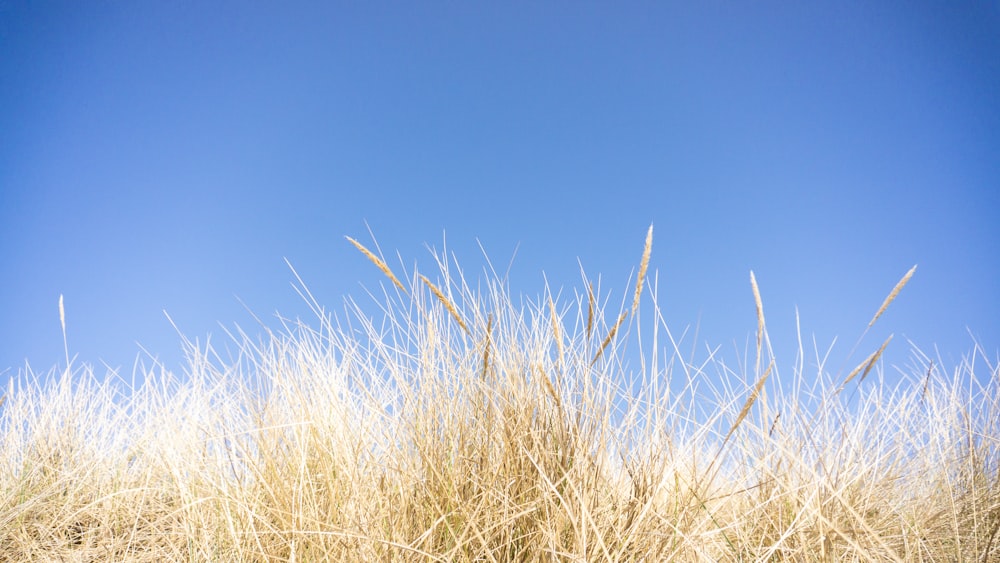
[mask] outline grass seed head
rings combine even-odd
[[[590,363],[592,367],[602,355],[607,347],[614,338],[617,332],[624,321],[628,314],[628,311],[623,311],[615,324],[611,329],[606,337],[603,341],[598,351]]]
[[[653,225],[651,224],[647,233],[644,249],[641,260],[635,292],[631,311],[634,317],[639,304],[642,288],[648,267],[651,251],[653,232]]]
[[[861,381],[866,377],[893,337],[891,334],[883,343],[878,350],[870,355],[854,369],[850,373],[841,385],[841,389],[856,377],[858,373],[864,370],[864,373],[862,374]]]
[[[429,287],[432,292],[445,307],[446,309],[456,321],[466,334],[470,334],[469,329],[459,314],[457,309],[449,299],[443,294],[439,288],[432,283],[429,279],[422,275],[419,276],[425,284]]]
[[[897,296],[913,275],[918,265],[914,265],[901,279],[886,298],[877,312],[868,324],[868,328],[871,328],[880,316],[884,313],[887,308]]]
[[[769,376],[774,364],[773,359],[764,374],[756,383],[753,390],[738,415],[732,426],[722,443],[725,444],[745,418],[757,399],[762,388]]]
[[[586,328],[586,333],[588,340],[592,333],[594,316],[595,300],[593,290],[593,283],[588,283],[588,308]]]
[[[408,295],[407,290],[383,260],[377,256],[356,240],[351,237],[347,236],[346,239],[350,242],[381,270],[403,293]]]
[[[757,321],[758,325],[756,344],[757,364],[757,371],[759,374],[760,361],[761,357],[763,337],[765,328],[765,322],[762,301],[760,294],[759,288],[752,270],[750,271],[750,280],[755,301]]]
[[[553,337],[556,341],[559,363],[560,367],[564,365],[564,352],[562,334],[560,328],[560,324],[554,303],[550,294],[548,301],[551,318]]]
[[[860,381],[864,380],[886,348],[888,344],[892,339],[894,335],[890,335],[883,343],[880,347],[872,357],[865,368],[864,372],[862,373]]]
[[[493,316],[491,312],[488,316],[484,348],[481,377],[485,379],[489,369],[490,362],[491,342],[492,338]]]

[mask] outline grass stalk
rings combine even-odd
[[[349,320],[338,325],[313,301],[319,327],[290,323],[259,340],[236,330],[237,359],[227,363],[209,346],[186,342],[189,361],[181,374],[161,367],[141,373],[144,384],[134,389],[115,374],[101,376],[85,363],[70,364],[64,309],[59,301],[67,368],[40,374],[22,370],[0,396],[0,560],[7,561],[513,561],[1000,561],[1000,441],[1000,380],[996,361],[979,348],[951,371],[914,349],[911,364],[895,382],[880,368],[891,336],[844,379],[827,372],[817,350],[818,371],[804,374],[802,362],[792,362],[792,381],[780,381],[774,353],[760,374],[767,334],[760,289],[752,271],[757,363],[728,361],[713,347],[702,357],[685,357],[664,322],[652,284],[652,322],[670,336],[673,351],[643,350],[638,363],[628,348],[641,331],[619,330],[631,310],[636,321],[651,248],[650,226],[633,295],[629,287],[619,311],[606,310],[588,280],[569,305],[545,286],[540,297],[515,306],[505,280],[494,278],[475,286],[444,270],[444,257],[434,256],[453,298],[420,273],[406,289],[381,259],[348,237],[411,301],[394,296],[368,307],[348,300]],[[858,376],[879,381],[850,399],[837,392]],[[912,276],[912,268],[886,299],[869,328]],[[594,332],[597,326],[611,326],[598,347]]]

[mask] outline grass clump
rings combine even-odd
[[[43,377],[23,373],[0,400],[0,560],[129,561],[968,561],[1000,561],[1000,398],[997,367],[978,349],[949,373],[915,349],[910,368],[895,385],[888,385],[877,362],[887,342],[846,377],[830,373],[821,357],[807,371],[801,350],[790,379],[782,380],[769,349],[760,290],[750,274],[758,325],[753,373],[736,372],[714,354],[707,359],[684,358],[645,281],[653,233],[649,228],[634,295],[615,312],[589,282],[568,302],[550,293],[517,306],[500,279],[489,279],[474,291],[462,276],[451,277],[448,256],[439,256],[437,280],[413,271],[408,286],[360,242],[349,239],[393,284],[383,292],[377,317],[349,299],[345,321],[336,321],[312,300],[319,325],[293,324],[261,341],[238,335],[240,356],[224,362],[207,347],[191,346],[184,377],[151,369],[135,390],[113,376],[100,381],[86,366]],[[640,297],[646,293],[655,323],[639,326]],[[909,278],[911,270],[874,316],[876,321]],[[630,353],[644,328],[648,349]]]

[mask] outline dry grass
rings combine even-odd
[[[407,290],[387,265],[384,260],[377,256],[362,244],[353,238],[348,236],[346,239],[361,252],[383,272],[404,294],[407,294]]]
[[[351,240],[403,292],[385,292],[379,319],[350,300],[342,323],[323,316],[315,327],[299,323],[263,342],[242,338],[239,357],[224,363],[209,349],[192,348],[185,375],[150,369],[137,390],[113,376],[100,380],[89,367],[77,366],[42,376],[22,372],[0,400],[0,561],[505,561],[852,561],[1000,561],[1000,373],[978,348],[949,374],[916,349],[898,384],[882,377],[881,347],[850,376],[865,371],[848,398],[823,364],[796,368],[784,382],[774,357],[763,374],[734,372],[713,353],[708,359],[680,358],[678,341],[662,347],[654,330],[644,372],[631,366],[625,311],[605,311],[589,283],[576,305],[560,303],[546,287],[541,299],[516,309],[500,280],[487,280],[483,291],[472,291],[464,280],[440,273],[447,295],[420,275],[405,289],[383,262]],[[759,289],[751,278],[758,314],[758,362],[766,335]],[[600,345],[590,335],[609,320],[614,321]],[[648,238],[637,287],[641,289],[651,243]]]
[[[756,307],[756,315],[758,323],[756,341],[756,372],[759,372],[762,355],[762,346],[765,335],[765,329],[766,325],[763,312],[763,305],[758,285],[753,270],[750,273],[750,280]]]
[[[618,331],[628,315],[627,311],[622,311],[616,322],[609,331],[590,363],[591,368],[601,357],[607,348],[614,339]]]
[[[593,327],[595,304],[595,299],[593,291],[593,283],[588,283],[588,307],[587,311],[586,334],[587,338],[589,339],[592,333]]]
[[[867,357],[863,362],[853,369],[844,381],[841,387],[845,386],[853,380],[862,369],[864,370],[861,379],[862,382],[874,367],[891,340],[893,336],[891,334],[877,350]]]
[[[868,324],[869,328],[873,326],[878,319],[886,310],[898,295],[903,288],[909,281],[914,274],[918,265],[914,265],[901,279],[886,298],[874,316]]]
[[[631,312],[634,317],[638,308],[645,278],[648,269],[649,261],[651,254],[653,235],[653,226],[650,224],[647,234],[638,274]]]
[[[419,275],[421,279],[431,291],[433,294],[446,309],[452,317],[467,334],[469,334],[469,330],[458,311],[457,307],[447,298],[439,288],[423,275]]]

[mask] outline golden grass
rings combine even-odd
[[[440,289],[424,276],[420,275],[421,280],[423,281],[432,292],[437,299],[441,302],[452,317],[456,321],[466,334],[471,334],[467,326],[463,320],[457,309],[451,301],[444,295]]]
[[[558,358],[558,366],[561,368],[564,364],[564,350],[562,336],[562,332],[560,329],[560,324],[559,317],[556,311],[555,305],[550,294],[548,298],[549,311],[550,311],[553,336],[554,341],[556,342]]]
[[[562,402],[549,377],[540,366],[536,365],[535,367],[536,375],[543,384],[546,391],[553,400],[557,408],[561,411],[562,407]]]
[[[299,323],[261,343],[244,336],[234,362],[224,363],[211,349],[192,346],[183,376],[160,368],[144,371],[136,389],[114,374],[99,378],[88,365],[66,366],[65,377],[21,372],[0,397],[0,561],[232,561],[243,562],[388,561],[396,562],[621,561],[709,562],[724,561],[974,561],[1000,561],[1000,385],[996,364],[979,347],[950,373],[915,350],[911,365],[895,383],[879,369],[888,340],[851,373],[859,391],[847,397],[822,365],[805,374],[797,361],[784,381],[773,356],[762,374],[737,372],[714,349],[704,359],[669,353],[655,340],[662,331],[621,330],[636,305],[629,286],[619,312],[597,306],[609,301],[586,282],[587,299],[574,302],[576,326],[562,324],[563,305],[547,287],[524,307],[515,307],[502,279],[489,279],[480,293],[464,289],[448,298],[422,274],[405,290],[367,308],[349,300],[347,329],[322,316],[314,327]],[[767,337],[759,288],[750,276],[757,310],[758,359]],[[641,332],[651,336],[637,369],[634,349]],[[595,353],[594,326],[611,326]]]
[[[360,251],[386,275],[404,294],[408,294],[406,289],[384,261],[369,250],[363,245],[352,237],[347,236],[346,239]]]

